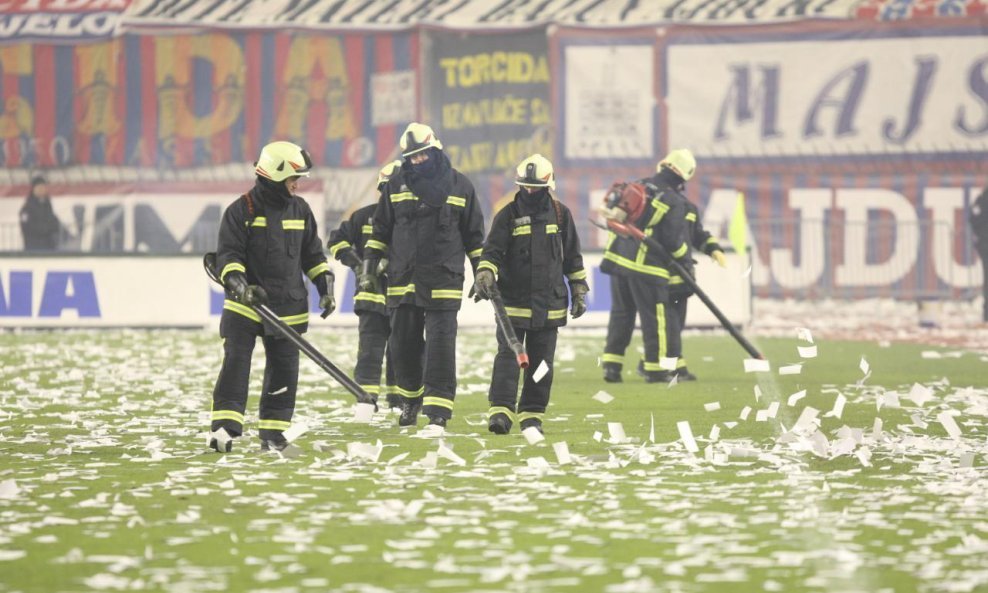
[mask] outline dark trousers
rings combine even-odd
[[[536,419],[541,421],[549,401],[553,375],[553,364],[558,332],[556,327],[537,330],[528,330],[515,327],[517,338],[525,344],[531,364],[524,372],[524,381],[519,399],[518,394],[519,370],[515,354],[500,330],[496,331],[498,346],[498,351],[495,357],[489,394],[491,413],[499,412],[514,413],[517,409],[519,423],[529,419]],[[548,365],[549,371],[537,384],[533,379],[533,375],[543,360]],[[503,410],[495,410],[495,408],[506,408]]]
[[[211,430],[225,429],[232,436],[240,436],[243,432],[244,415],[247,403],[252,354],[257,337],[263,334],[261,324],[250,320],[235,313],[224,311],[221,323],[221,335],[224,340],[224,357],[219,376],[214,389],[211,423]],[[266,358],[259,413],[259,435],[261,439],[269,439],[288,428],[294,412],[296,397],[299,367],[299,352],[296,346],[282,337],[264,335],[262,339]]]
[[[354,372],[354,379],[366,392],[373,396],[376,402],[381,390],[380,383],[382,372],[382,361],[385,362],[386,388],[386,394],[389,403],[398,403],[392,401],[395,383],[393,363],[391,359],[391,350],[388,343],[391,330],[389,316],[378,313],[365,311],[357,313],[359,321],[359,336],[357,361]]]
[[[422,414],[451,419],[456,387],[456,356],[457,310],[433,310],[411,305],[404,304],[392,310],[390,344],[395,371],[396,391],[407,400],[422,397]]]
[[[983,296],[983,321],[988,323],[988,248],[979,251],[979,255],[982,263],[983,273],[983,280],[982,284]],[[988,245],[988,237],[985,240],[986,245]]]
[[[683,356],[682,335],[686,320],[688,300],[692,294],[688,292],[672,292],[667,310],[666,328],[668,352],[667,357],[677,357],[677,368],[682,368],[687,365]]]
[[[646,371],[658,371],[662,370],[659,364],[660,358],[679,356],[680,351],[671,352],[667,339],[667,316],[666,312],[669,296],[667,287],[645,277],[611,275],[612,303],[603,362],[620,368],[623,364],[624,355],[633,333],[636,313],[640,321],[645,354],[644,367]]]

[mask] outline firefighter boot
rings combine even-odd
[[[492,433],[501,435],[508,434],[510,431],[512,426],[512,422],[508,415],[503,413],[495,413],[490,416],[489,421],[489,431]]]
[[[621,365],[614,363],[603,363],[604,377],[604,381],[608,383],[618,383],[622,382],[622,372]]]
[[[398,421],[399,426],[414,426],[417,422],[417,417],[422,405],[422,397],[416,398],[403,398],[404,402],[402,403],[401,414]]]
[[[541,420],[534,418],[529,418],[522,421],[520,425],[521,430],[523,431],[529,427],[533,427],[537,429],[539,433],[544,433],[544,432]]]

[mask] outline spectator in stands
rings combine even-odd
[[[982,262],[983,272],[983,321],[988,322],[988,188],[985,188],[972,205],[971,210],[970,223],[974,232],[975,246]]]
[[[61,223],[53,211],[46,178],[39,175],[32,178],[31,187],[25,203],[20,212],[20,223],[25,251],[50,251],[58,249],[60,243]]]

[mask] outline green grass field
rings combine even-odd
[[[307,360],[302,363],[298,414],[311,428],[298,442],[306,452],[294,460],[259,451],[256,439],[240,439],[233,454],[217,455],[204,447],[210,395],[220,360],[220,342],[213,332],[126,331],[0,334],[0,591],[609,591],[988,591],[988,357],[913,345],[818,342],[819,356],[805,360],[800,374],[779,375],[778,367],[800,362],[797,339],[757,340],[772,364],[771,373],[744,373],[742,350],[725,335],[688,336],[690,367],[702,380],[696,384],[646,385],[630,370],[621,385],[604,385],[596,362],[602,337],[565,330],[560,339],[545,444],[529,445],[519,432],[499,437],[487,433],[484,413],[494,338],[486,333],[460,332],[458,407],[442,443],[398,430],[395,416],[381,412],[370,425],[352,423],[349,396]],[[309,337],[344,369],[353,368],[355,336],[322,331]],[[700,450],[689,454],[676,426],[687,420]],[[608,423],[621,423],[629,441],[610,443]],[[560,465],[552,444],[566,442],[574,462]],[[807,405],[819,411],[820,426],[797,422]],[[828,415],[839,396],[848,400],[839,419]],[[383,447],[376,461],[360,455],[379,442]],[[592,397],[601,389],[615,397],[606,405]],[[263,356],[259,345],[253,379],[258,383]],[[249,424],[256,419],[257,396],[251,395]],[[759,418],[774,402],[779,404],[774,418]],[[859,366],[862,356],[871,368],[868,378]],[[951,417],[962,434],[948,434]]]

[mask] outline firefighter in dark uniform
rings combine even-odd
[[[524,343],[533,365],[526,369],[520,399],[518,395],[519,373],[515,355],[503,334],[497,330],[498,353],[495,358],[489,395],[489,431],[498,434],[508,434],[516,415],[522,431],[531,426],[542,432],[542,421],[549,401],[553,375],[552,371],[558,328],[566,324],[566,315],[572,294],[570,313],[574,319],[586,313],[586,295],[589,291],[576,228],[570,211],[549,193],[555,186],[552,163],[540,154],[535,154],[523,161],[517,168],[516,184],[521,187],[512,201],[496,215],[485,243],[475,282],[477,297],[490,298],[496,284],[518,339]],[[532,378],[541,360],[551,369],[538,383]]]
[[[59,248],[62,231],[62,226],[53,209],[46,179],[39,175],[32,179],[29,193],[26,200],[19,213],[23,241],[25,250],[32,251],[52,251]]]
[[[356,367],[354,371],[355,381],[377,401],[380,389],[382,360],[386,361],[386,397],[389,408],[400,408],[401,400],[395,389],[393,362],[387,345],[390,332],[390,323],[386,300],[386,284],[382,279],[376,290],[361,290],[358,285],[354,299],[354,311],[359,320],[359,337]],[[327,245],[332,256],[358,274],[364,255],[364,248],[372,233],[373,216],[378,204],[376,199],[372,204],[359,208],[330,235]],[[401,165],[401,161],[397,160],[384,166],[379,172],[377,187],[379,192],[390,177]]]
[[[983,272],[983,321],[988,323],[988,187],[979,196],[971,206],[970,222],[974,234],[975,246],[982,262]]]
[[[605,349],[602,359],[606,382],[620,382],[625,352],[634,330],[635,315],[639,315],[645,352],[642,369],[646,382],[665,382],[672,379],[672,372],[661,367],[661,359],[679,356],[679,352],[670,351],[666,329],[670,273],[666,256],[632,238],[620,236],[612,232],[609,236],[600,270],[611,276],[612,302]],[[663,246],[668,256],[685,265],[689,260],[689,247],[686,241],[686,199],[676,188],[682,185],[684,177],[691,177],[696,165],[688,151],[673,151],[658,163],[656,175],[630,184],[619,184],[608,193],[604,216],[636,226]]]
[[[670,279],[670,303],[666,326],[670,352],[679,352],[674,373],[680,381],[694,381],[698,378],[688,370],[686,361],[682,354],[682,334],[687,314],[687,302],[693,291],[678,274],[672,273]],[[691,251],[696,250],[701,251],[716,261],[722,268],[726,268],[726,258],[719,243],[702,225],[697,206],[687,199],[686,204],[686,236]],[[695,279],[692,265],[687,269]],[[681,186],[677,189],[685,195],[685,187]],[[685,177],[684,182],[690,179]]]
[[[258,425],[262,448],[282,450],[289,444],[282,433],[290,426],[294,410],[299,366],[299,352],[295,345],[271,328],[265,326],[252,306],[267,305],[284,321],[300,333],[307,330],[309,314],[308,293],[301,275],[306,274],[317,289],[324,318],[335,309],[333,290],[334,278],[325,258],[314,217],[308,204],[295,194],[300,177],[308,176],[312,164],[308,154],[297,145],[282,141],[265,145],[255,166],[256,180],[254,187],[226,208],[220,227],[216,268],[226,289],[226,298],[220,324],[224,347],[224,361],[213,394],[210,447],[229,451],[233,445],[216,435],[221,428],[231,437],[242,436],[252,354],[257,337],[261,336],[266,358]]]
[[[474,270],[482,252],[483,236],[483,216],[472,183],[452,167],[440,141],[429,126],[417,122],[409,125],[400,139],[403,161],[401,168],[385,183],[374,217],[372,237],[365,245],[360,284],[365,289],[374,285],[385,268],[381,263],[387,257],[387,304],[391,314],[391,348],[398,394],[403,398],[399,426],[415,425],[420,410],[429,420],[429,424],[444,428],[451,417],[456,389],[456,355],[457,315],[463,295],[464,259],[469,257]]]

